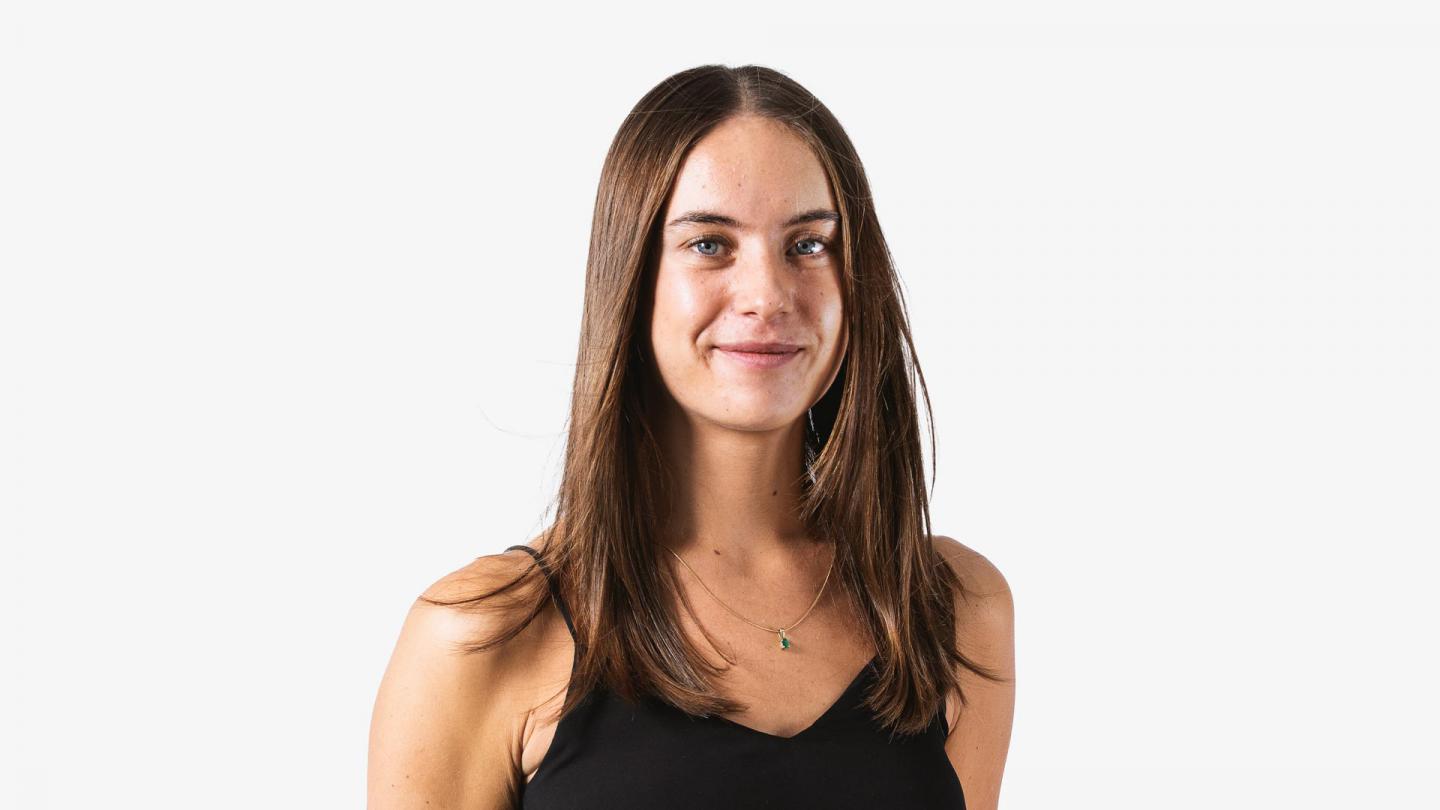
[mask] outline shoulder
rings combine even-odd
[[[527,554],[517,550],[480,556],[466,565],[444,575],[427,587],[412,607],[428,604],[425,599],[451,602],[469,598],[497,587],[524,574],[533,564],[533,559]]]
[[[457,604],[495,590],[503,585],[524,575],[531,566],[531,557],[517,551],[481,556],[464,566],[446,574],[428,586],[409,608],[396,649],[397,655],[433,658],[432,664],[441,664],[450,669],[481,669],[492,675],[498,675],[524,656],[530,645],[508,643],[477,653],[465,653],[465,646],[492,636],[518,618],[519,605],[512,590],[466,607]]]
[[[529,557],[519,551],[484,556],[435,580],[409,607],[381,682],[373,709],[370,733],[368,788],[371,808],[397,808],[419,806],[497,806],[513,789],[522,732],[528,715],[526,675],[535,646],[524,639],[534,632],[534,623],[508,642],[477,652],[467,651],[467,646],[493,637],[517,618],[511,593],[496,598],[496,603],[477,610],[427,602],[456,602],[490,591],[520,575],[529,567]]]
[[[1011,593],[1008,581],[994,563],[981,553],[948,536],[932,535],[931,540],[939,556],[947,562],[965,587],[983,598],[1009,600]]]
[[[963,647],[987,649],[996,652],[1013,646],[1014,624],[1014,601],[1009,582],[996,565],[983,554],[948,536],[932,535],[932,541],[939,556],[951,567],[962,586],[956,593],[956,629]]]

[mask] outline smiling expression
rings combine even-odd
[[[840,282],[839,219],[823,168],[806,143],[779,122],[747,114],[725,120],[694,145],[681,166],[665,208],[650,322],[650,346],[664,390],[692,417],[734,429],[756,431],[776,430],[792,424],[827,391],[838,373],[846,342]]]

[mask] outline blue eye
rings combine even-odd
[[[826,246],[825,240],[817,238],[804,238],[797,243],[797,245],[807,243],[814,243],[822,246]],[[819,255],[819,251],[807,253],[802,251],[801,255],[811,256],[815,255]]]
[[[727,240],[717,235],[706,235],[691,241],[684,246],[687,250],[699,248],[699,255],[708,258],[714,258],[720,255],[718,250],[727,244]],[[812,243],[820,247],[809,250],[798,250],[798,255],[805,257],[814,257],[823,255],[829,247],[829,240],[819,236],[808,236],[802,238],[795,243],[797,248],[808,243]],[[713,251],[708,251],[700,246],[709,245],[713,246]]]

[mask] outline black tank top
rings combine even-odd
[[[847,808],[965,810],[963,789],[943,746],[949,731],[943,706],[923,733],[892,736],[859,704],[876,671],[872,658],[833,705],[810,726],[789,738],[755,730],[718,715],[706,718],[692,716],[650,695],[633,704],[599,686],[558,723],[551,744],[530,782],[521,784],[521,807],[527,810],[573,810],[599,808],[690,810],[769,808],[843,810]],[[544,559],[533,546],[515,545],[533,556],[546,576],[552,597],[574,639],[573,620]]]

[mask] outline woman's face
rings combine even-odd
[[[756,116],[741,116],[722,122],[691,149],[680,170],[665,209],[650,327],[650,341],[662,386],[690,417],[737,430],[766,431],[789,427],[827,391],[838,373],[846,343],[841,297],[838,217],[823,169],[806,144],[776,121]]]

